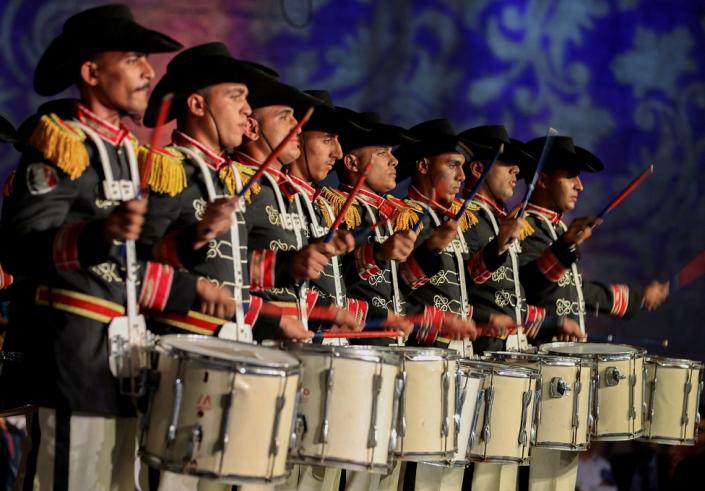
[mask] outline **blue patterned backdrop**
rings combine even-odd
[[[577,213],[595,213],[648,163],[655,163],[656,173],[600,227],[582,255],[587,277],[641,283],[655,277],[665,279],[705,246],[705,168],[705,2],[678,0],[425,0],[217,0],[157,2],[153,0],[128,1],[143,22],[166,31],[188,45],[215,39],[227,41],[236,55],[274,65],[287,80],[303,88],[328,88],[340,104],[361,110],[377,110],[397,124],[410,125],[428,118],[446,116],[460,128],[487,123],[503,123],[520,139],[543,135],[550,125],[599,154],[606,163],[605,173],[585,178],[586,191],[578,205]],[[47,0],[4,0],[0,5],[0,112],[18,124],[41,100],[31,91],[31,74],[34,64],[67,15],[94,2]],[[702,320],[705,279],[677,293],[655,314],[643,313],[629,323],[596,318],[590,325],[592,332],[671,339],[670,354],[705,359],[705,327]],[[5,148],[0,153],[3,173],[13,166],[17,156]],[[154,57],[156,66],[163,69],[166,57]]]

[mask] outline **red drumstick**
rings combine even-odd
[[[618,195],[597,215],[597,218],[601,218],[620,204],[627,197],[649,176],[653,173],[654,168],[653,164],[651,164],[635,179]]]
[[[282,140],[262,164],[258,168],[257,170],[247,183],[246,183],[238,194],[238,197],[242,197],[261,177],[264,173],[279,156],[285,147],[291,140],[297,136],[301,129],[308,121],[313,113],[314,109],[312,106],[299,121],[292,131]]]
[[[314,334],[314,339],[363,339],[376,338],[391,337],[395,338],[403,335],[402,331],[387,330],[383,331],[319,331]]]
[[[332,240],[336,231],[342,222],[346,214],[360,190],[365,180],[371,169],[370,165],[368,164],[363,171],[363,173],[359,176],[355,185],[351,192],[349,194],[340,212],[331,227],[324,241],[328,243]]]

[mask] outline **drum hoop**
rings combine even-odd
[[[584,358],[569,356],[557,355],[546,353],[533,353],[509,352],[491,351],[483,353],[483,360],[491,361],[498,360],[502,361],[509,359],[523,359],[543,365],[550,366],[554,366],[577,367],[582,365],[586,362]]]
[[[418,361],[442,361],[446,360],[451,361],[457,361],[461,358],[457,351],[430,347],[426,348],[406,347],[391,347],[386,348],[395,353],[405,360]]]
[[[299,352],[307,354],[323,354],[330,355],[334,358],[350,359],[367,362],[376,363],[382,363],[395,366],[401,366],[401,359],[399,355],[388,350],[382,349],[372,349],[368,346],[342,346],[316,345],[296,343],[291,343],[286,345],[286,350],[293,354]]]
[[[606,361],[611,360],[619,360],[637,358],[645,356],[647,352],[645,349],[627,344],[609,344],[612,346],[628,348],[626,351],[609,353],[582,352],[578,353],[574,352],[565,352],[557,351],[561,348],[572,346],[582,345],[586,346],[591,343],[561,342],[545,343],[539,347],[539,351],[546,354],[571,357],[586,358],[601,359]]]
[[[517,378],[537,378],[540,373],[538,369],[528,367],[514,366],[508,366],[493,361],[464,359],[459,362],[459,365],[476,369],[485,373],[490,373]]]
[[[262,350],[278,352],[270,348],[265,348],[252,344],[200,335],[188,334],[174,334],[160,337],[156,342],[156,346],[170,356],[182,358],[206,360],[211,363],[226,367],[237,367],[244,365],[282,371],[297,371],[300,366],[300,362],[295,357],[283,351],[282,354],[292,359],[290,363],[284,363],[268,362],[265,360],[247,359],[236,359],[226,358],[219,356],[215,353],[211,354],[187,350],[180,346],[175,346],[167,342],[171,339],[211,340],[216,339],[221,343],[227,343],[231,345],[241,346],[245,348]]]
[[[653,363],[661,367],[670,368],[698,369],[702,370],[705,365],[704,363],[696,360],[673,358],[657,356],[645,356],[645,363]]]

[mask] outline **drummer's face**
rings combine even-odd
[[[509,199],[513,196],[517,181],[517,175],[519,171],[518,165],[509,162],[497,161],[487,176],[487,186],[495,199],[505,201]],[[487,162],[485,165],[489,165]]]
[[[315,131],[305,131],[302,136],[304,147],[302,155],[297,161],[297,166],[303,157],[309,179],[314,182],[322,181],[332,169],[336,161],[343,157],[342,150],[338,139],[338,135],[330,132],[314,130]]]
[[[575,209],[579,195],[584,189],[578,172],[561,169],[553,169],[543,173],[546,178],[546,189],[554,206],[556,212],[562,213]]]
[[[430,197],[442,204],[447,205],[453,202],[462,185],[465,180],[465,175],[463,169],[465,158],[463,154],[454,152],[449,152],[426,158],[428,161],[428,171],[426,175],[427,182],[432,190],[432,194]]]
[[[387,146],[370,146],[354,150],[350,153],[356,157],[358,168],[358,173],[362,173],[368,164],[369,166],[369,173],[365,181],[365,186],[376,193],[381,194],[389,192],[396,187],[396,169],[398,162],[392,153],[392,148]]]
[[[141,115],[147,107],[152,79],[156,74],[145,53],[116,51],[107,51],[99,53],[91,60],[84,63],[81,68],[81,76],[86,86],[90,87],[93,94],[97,101],[105,107],[124,114]]]

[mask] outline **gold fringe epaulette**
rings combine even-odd
[[[395,231],[407,230],[413,228],[418,223],[423,212],[423,208],[416,202],[409,200],[402,200],[396,199],[392,202],[398,206],[396,211],[390,220]],[[423,223],[420,228],[423,229]]]
[[[235,179],[234,172],[235,170],[239,171],[241,180],[243,186],[247,184],[255,173],[256,169],[236,162],[236,170],[234,166],[228,166],[221,170],[220,178],[225,183],[229,190],[232,188],[231,193],[235,194]],[[261,186],[259,182],[255,182],[245,194],[244,197],[247,204],[251,203],[252,196],[259,194],[261,190]]]
[[[474,205],[471,203],[466,209],[463,215],[459,221],[459,226],[460,230],[464,232],[468,230],[478,223],[478,220],[474,212],[471,208]],[[455,198],[451,206],[452,213],[457,214],[460,210],[464,202],[463,200]],[[475,207],[476,212],[477,207]]]
[[[519,236],[519,240],[522,241],[524,240],[528,237],[534,234],[535,230],[529,222],[529,221],[525,219],[524,222],[524,226],[523,226]]]
[[[314,204],[320,208],[321,212],[326,227],[331,227],[334,221],[335,217],[330,215],[328,207],[327,208],[326,204],[330,205],[320,194],[315,197]],[[330,210],[332,213],[332,205]]]
[[[140,146],[138,152],[138,161],[141,173],[147,162],[149,154],[152,154],[150,166],[147,178],[147,184],[150,190],[159,193],[166,194],[173,197],[182,192],[187,187],[187,181],[183,161],[185,156],[172,147],[167,147],[153,151],[147,146]]]
[[[41,152],[45,159],[51,162],[68,175],[71,180],[78,179],[89,165],[89,155],[85,143],[86,136],[84,132],[64,121],[55,114],[42,115],[27,143]]]
[[[319,196],[328,202],[336,216],[341,212],[347,198],[347,195],[342,193],[339,191],[326,186],[320,192]],[[352,206],[349,207],[343,220],[349,230],[353,230],[361,226],[362,221],[360,213],[354,202]]]

